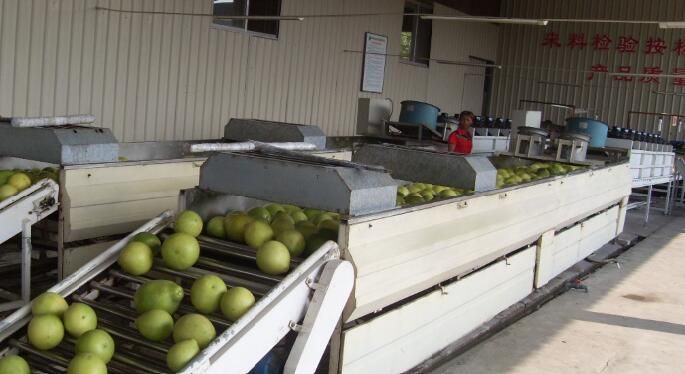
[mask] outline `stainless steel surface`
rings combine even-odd
[[[78,126],[33,128],[21,128],[13,127],[7,123],[0,123],[0,155],[28,159],[56,164],[85,164],[117,161],[119,156],[119,144],[109,129]]]
[[[326,149],[326,136],[320,127],[250,119],[242,119],[234,118],[229,121],[224,130],[224,139],[228,140],[241,141],[280,142],[301,142],[313,144],[320,150]]]
[[[361,215],[395,208],[397,186],[389,173],[373,168],[342,161],[322,159],[318,157],[280,151],[275,153],[224,153],[211,156],[202,167],[199,184],[202,189],[231,195],[252,197],[252,198],[332,211],[348,215]]]
[[[477,191],[485,191],[495,189],[496,185],[496,170],[486,157],[476,156],[459,156],[454,154],[444,153],[392,145],[374,145],[368,144],[359,147],[353,154],[353,161],[371,165],[380,165],[390,170],[392,176],[396,179],[457,187]]]

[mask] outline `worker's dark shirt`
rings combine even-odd
[[[463,154],[471,154],[473,145],[471,133],[467,130],[459,128],[450,134],[448,138],[448,143],[455,146],[453,152]]]

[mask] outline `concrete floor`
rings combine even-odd
[[[538,311],[524,318],[483,343],[435,370],[435,374],[546,373],[685,373],[685,216],[664,217],[660,212],[652,215],[649,227],[645,228],[639,218],[640,212],[631,212],[625,231],[642,234],[652,233],[618,258],[620,269],[614,264],[607,265],[588,277],[584,282],[589,287],[589,293],[570,291],[546,304]]]

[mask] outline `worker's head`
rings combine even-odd
[[[470,111],[463,111],[460,113],[459,120],[459,127],[462,129],[468,130],[472,125],[474,121],[474,114]]]

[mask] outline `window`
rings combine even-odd
[[[431,40],[432,32],[432,20],[423,20],[418,16],[404,15],[401,36],[400,55],[402,59],[422,64],[428,65],[430,57]],[[433,9],[432,4],[415,0],[406,0],[404,11],[405,14],[433,14]]]
[[[217,17],[226,16],[280,16],[281,0],[213,0],[213,15]],[[279,21],[246,20],[214,18],[214,23],[216,24],[269,35],[278,36],[279,30]]]

